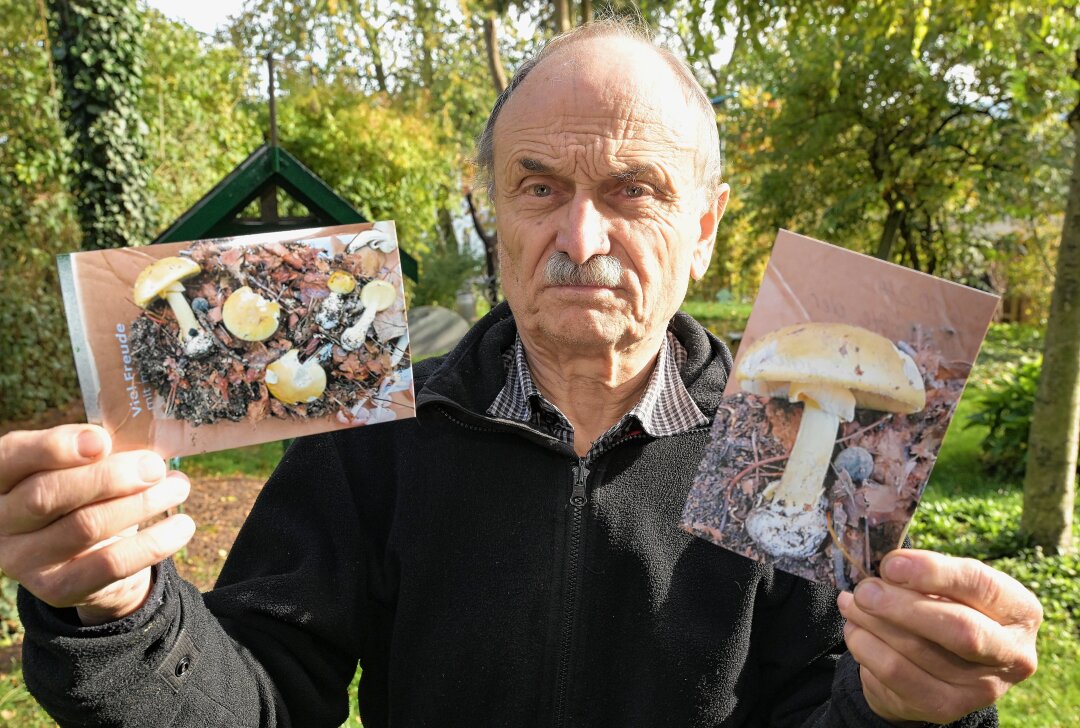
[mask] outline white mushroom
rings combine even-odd
[[[377,229],[370,229],[359,233],[351,240],[346,249],[347,253],[353,253],[362,248],[368,246],[381,252],[388,253],[396,249],[397,245],[395,237]]]
[[[201,327],[184,296],[184,287],[180,281],[184,280],[201,272],[201,267],[191,259],[177,256],[172,256],[156,261],[141,271],[133,286],[133,301],[140,307],[145,309],[155,300],[162,298],[166,300],[173,312],[179,326],[180,338],[186,354],[196,358],[206,355],[213,347],[213,338]]]
[[[348,350],[354,350],[360,347],[367,337],[367,333],[377,313],[390,307],[396,299],[397,291],[394,285],[384,280],[376,279],[366,284],[361,291],[360,298],[364,307],[361,317],[351,326],[343,332],[341,339],[342,346]]]
[[[742,357],[736,375],[743,390],[760,396],[785,398],[804,405],[799,429],[781,480],[770,484],[765,493],[766,502],[751,511],[744,524],[748,533],[767,552],[778,557],[807,558],[815,553],[828,533],[822,501],[824,483],[840,422],[853,420],[855,407],[906,414],[916,412],[925,407],[925,391],[921,375],[914,361],[884,337],[860,327],[835,323],[808,323],[785,327],[771,332],[751,343]]]

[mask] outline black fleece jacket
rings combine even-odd
[[[417,365],[417,418],[308,438],[293,445],[259,497],[212,592],[201,595],[166,562],[157,568],[154,592],[144,609],[117,623],[81,628],[71,610],[54,610],[22,591],[25,678],[32,692],[63,726],[338,726],[347,716],[348,686],[358,660],[363,668],[358,697],[364,726],[885,726],[865,706],[854,661],[844,651],[834,591],[718,548],[681,531],[677,524],[708,435],[708,426],[672,438],[631,437],[597,459],[585,482],[574,482],[579,460],[571,448],[514,422],[490,419],[484,413],[505,379],[500,354],[514,341],[514,321],[503,305],[481,321],[449,356]],[[731,362],[726,347],[681,313],[670,324],[690,357],[681,373],[691,396],[708,416],[715,412]],[[957,725],[996,726],[992,708]]]

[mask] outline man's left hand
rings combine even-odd
[[[859,665],[864,694],[871,709],[886,720],[899,724],[908,722],[948,723],[994,702],[1013,685],[1034,674],[1037,664],[1035,640],[1043,611],[1035,596],[1012,578],[976,560],[951,557],[927,551],[906,549],[892,552],[882,560],[881,578],[865,579],[853,592],[842,592],[837,603],[846,620],[845,642]]]

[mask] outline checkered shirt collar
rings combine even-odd
[[[681,433],[695,427],[707,425],[709,421],[690,397],[678,372],[685,363],[687,355],[685,348],[669,330],[642,397],[614,426],[593,444],[592,450],[605,449],[619,439],[640,430],[653,437],[662,437]],[[522,422],[533,426],[567,443],[573,443],[573,427],[563,413],[543,396],[532,379],[522,340],[517,335],[514,345],[504,353],[507,376],[505,384],[486,412],[490,416]]]

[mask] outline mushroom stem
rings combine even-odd
[[[773,494],[773,499],[783,501],[788,506],[817,508],[824,488],[824,483],[834,447],[840,417],[817,407],[813,401],[806,401],[804,405],[800,426],[786,466],[777,489]]]
[[[341,338],[342,346],[349,351],[357,349],[363,343],[367,336],[367,332],[374,320],[376,312],[374,306],[369,306],[364,309],[360,318],[351,326],[344,331]]]
[[[184,287],[178,283],[170,287],[165,294],[165,298],[172,309],[179,325],[181,340],[186,341],[204,333],[184,295]]]
[[[744,523],[747,533],[766,551],[775,557],[807,558],[816,553],[827,533],[827,524],[821,501],[825,477],[829,466],[839,423],[844,416],[835,412],[835,404],[827,391],[809,392],[793,385],[793,395],[805,403],[798,433],[781,480],[770,484],[765,493],[766,502],[751,511]]]

